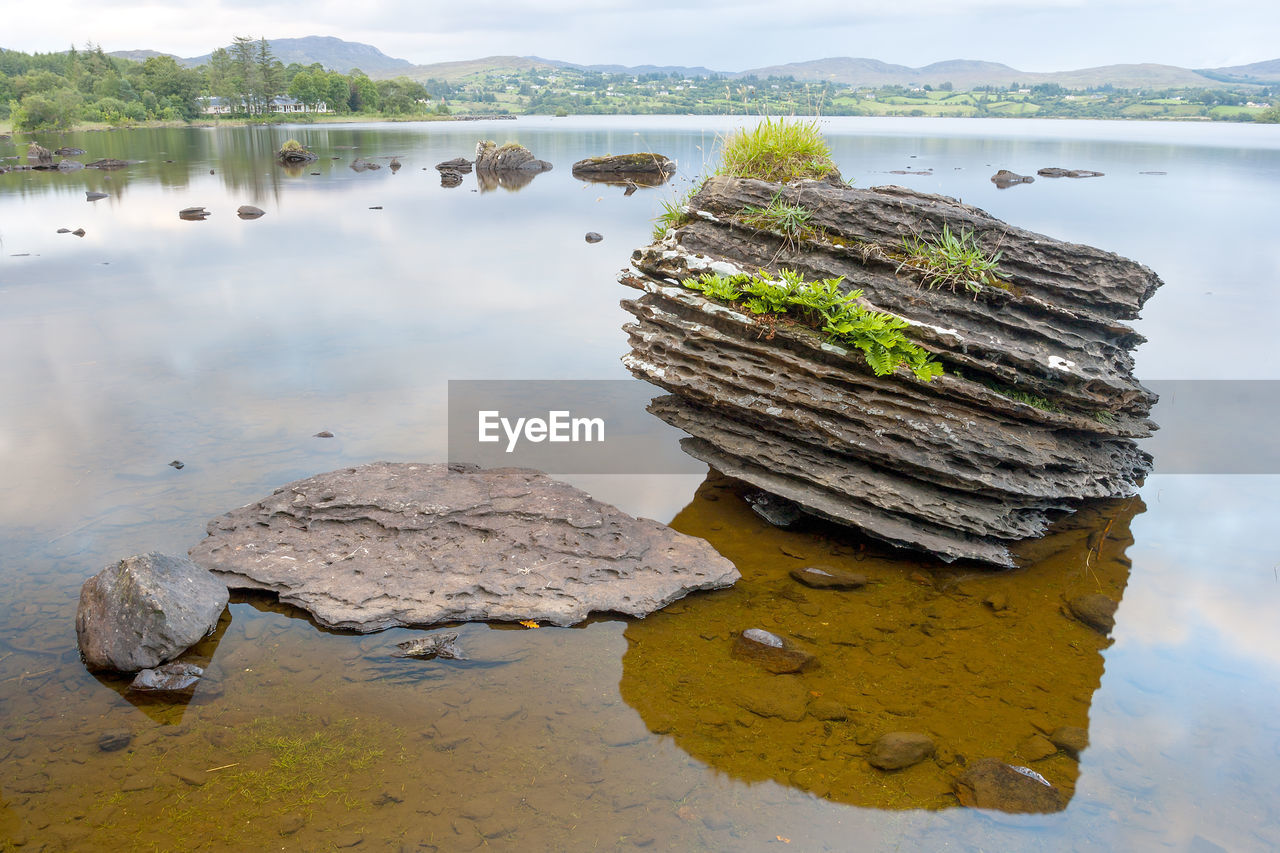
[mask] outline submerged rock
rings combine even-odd
[[[1115,622],[1114,615],[1118,606],[1116,601],[1102,594],[1089,594],[1073,598],[1068,603],[1069,610],[1075,618],[1099,632],[1107,635],[1113,630]]]
[[[1074,759],[1078,759],[1080,753],[1087,749],[1089,742],[1087,730],[1082,727],[1072,726],[1062,726],[1052,732],[1049,737],[1051,743]]]
[[[863,588],[868,582],[866,575],[833,568],[805,567],[791,570],[789,574],[794,579],[810,588],[843,590]]]
[[[158,667],[141,670],[129,685],[129,690],[153,693],[191,693],[205,672],[202,668],[193,664],[177,662],[172,662]]]
[[[133,741],[133,733],[128,730],[118,729],[105,732],[100,735],[97,741],[98,748],[102,751],[107,752],[113,752],[127,747]]]
[[[134,160],[122,160],[111,158],[103,158],[85,164],[85,168],[92,168],[102,170],[114,170],[123,168],[141,162]]]
[[[892,732],[881,736],[872,745],[868,755],[868,761],[872,766],[882,770],[898,770],[914,765],[934,755],[936,748],[934,741],[927,735],[914,732]]]
[[[76,156],[85,154],[86,150],[76,147],[59,147],[52,153],[62,156]]]
[[[468,658],[457,645],[458,634],[454,633],[441,633],[422,638],[417,638],[403,642],[397,644],[397,650],[394,655],[400,657],[410,657],[428,659],[435,658],[464,660]]]
[[[690,435],[681,442],[685,451],[726,474],[795,503],[806,512],[855,528],[891,544],[929,552],[947,561],[963,559],[1013,566],[1011,543],[1044,535],[1051,523],[1093,498],[1131,496],[1152,462],[1133,440],[1150,434],[1155,425],[1146,418],[1156,397],[1133,378],[1130,350],[1144,339],[1121,321],[1134,318],[1161,282],[1151,270],[1116,255],[1016,228],[957,200],[898,187],[859,189],[818,181],[788,185],[719,176],[709,179],[686,205],[686,221],[632,256],[635,272],[624,272],[620,281],[643,294],[622,304],[634,317],[625,364],[636,376],[671,393],[652,402],[648,410]],[[679,283],[696,274],[756,274],[778,277],[781,270],[796,270],[804,280],[838,279],[839,292],[861,291],[860,307],[905,320],[904,335],[944,367],[944,374],[926,383],[905,369],[877,376],[858,347],[833,343],[793,314],[756,315],[742,303],[707,297]],[[904,239],[939,238],[944,226],[998,260],[999,284],[930,285],[926,274],[902,261]],[[808,210],[807,232],[794,236],[770,231],[748,215],[777,202]]]
[[[83,584],[76,619],[77,638],[83,660],[89,669],[134,672],[172,660],[213,630],[230,597],[224,584],[189,559],[154,553],[130,557],[107,567]]]
[[[743,631],[734,642],[732,653],[734,657],[755,662],[770,672],[776,674],[801,672],[814,667],[817,663],[816,658],[811,654],[795,647],[783,638],[762,629],[752,628]]]
[[[233,587],[277,592],[282,602],[304,608],[325,626],[368,632],[394,627],[477,620],[537,620],[569,626],[600,610],[643,616],[693,591],[730,586],[739,576],[735,567],[704,542],[652,521],[632,517],[540,472],[519,468],[481,469],[473,465],[378,463],[323,474],[284,486],[271,495],[209,522],[209,537],[191,549],[191,557]]]
[[[1066,805],[1066,798],[1039,774],[1026,768],[1011,766],[990,757],[975,763],[954,782],[954,791],[961,804],[968,807],[990,809],[1013,813],[1046,813],[1062,811]]]

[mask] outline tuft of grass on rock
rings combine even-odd
[[[808,223],[814,213],[801,205],[785,205],[779,193],[774,195],[767,207],[748,206],[743,209],[741,218],[744,223],[755,228],[772,231],[782,235],[787,246],[793,249],[802,240],[813,233]]]
[[[971,231],[963,229],[957,235],[944,223],[939,237],[926,239],[919,236],[903,238],[901,250],[904,258],[898,269],[906,268],[921,275],[929,288],[946,287],[954,291],[960,286],[977,295],[985,286],[1008,290],[1008,283],[1000,279],[1001,272],[998,265],[1002,253],[997,251],[994,256],[988,256],[978,244],[976,237]]]
[[[779,183],[806,179],[821,180],[839,172],[831,158],[831,152],[815,121],[803,121],[767,118],[754,128],[738,130],[725,139],[721,153],[721,164],[715,173],[740,178],[751,178]]]

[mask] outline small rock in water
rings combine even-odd
[[[378,206],[372,206],[368,208],[371,210],[381,210],[384,208],[380,205]]]
[[[192,692],[205,671],[200,667],[192,664],[176,662],[172,662],[155,668],[141,670],[129,685],[129,689],[142,692],[171,693]]]
[[[179,211],[179,218],[188,221],[202,221],[207,218],[210,214],[203,206],[195,206],[185,208]]]
[[[603,240],[603,236],[596,232],[587,232],[585,236],[586,242],[592,244],[600,242]]]
[[[1114,627],[1114,615],[1118,605],[1115,601],[1102,594],[1089,594],[1072,599],[1067,603],[1071,613],[1078,620],[1104,634],[1109,634]]]
[[[328,430],[324,430],[317,433],[312,437],[323,438],[333,438],[334,434]]]
[[[1072,726],[1064,726],[1057,729],[1049,736],[1049,740],[1056,746],[1073,758],[1078,759],[1079,753],[1085,750],[1089,743],[1087,731],[1083,728]]]
[[[771,673],[778,674],[801,672],[816,666],[817,660],[813,655],[794,647],[780,637],[762,629],[752,628],[742,632],[735,641],[732,650],[732,656],[757,663]]]
[[[86,201],[95,201],[107,197],[108,193],[93,191],[86,191]]]
[[[78,228],[70,232],[75,236],[80,237],[84,237],[86,233],[83,228]]]
[[[103,733],[99,738],[97,744],[100,750],[107,752],[117,751],[126,747],[131,743],[133,735],[129,730],[113,730]]]
[[[249,205],[242,205],[237,210],[237,216],[242,219],[256,219],[266,214],[265,211],[255,206]]]
[[[781,528],[788,528],[794,525],[803,517],[804,513],[797,504],[779,496],[763,491],[748,493],[744,498],[756,514],[771,524]]]
[[[63,227],[64,228],[59,228],[56,233],[61,234],[70,233],[70,229]]]
[[[967,807],[993,809],[1013,813],[1042,813],[1063,811],[1067,803],[1062,794],[1036,772],[1020,767],[1014,767],[994,759],[987,758],[976,762],[954,782],[954,790],[961,804]]]
[[[169,466],[179,470],[185,467],[183,462],[175,459],[169,463],[168,462]]]
[[[628,197],[632,195],[637,191],[638,187],[635,183],[629,183],[626,188],[624,192],[624,197]]]
[[[278,832],[283,836],[292,835],[301,830],[306,824],[306,820],[301,814],[295,813],[281,818],[278,828]]]
[[[1034,177],[1021,175],[1005,169],[1001,169],[989,179],[1000,189],[1004,189],[1019,184],[1034,182]]]
[[[911,766],[933,755],[936,751],[936,747],[932,739],[925,734],[913,732],[893,732],[881,736],[872,746],[868,756],[868,761],[872,766],[882,770],[896,770]]]
[[[792,578],[809,587],[820,589],[855,589],[863,587],[868,583],[865,575],[836,569],[826,569],[815,567],[806,567],[791,570],[790,574]]]
[[[436,658],[464,660],[469,659],[456,644],[458,634],[454,633],[444,633],[414,639],[396,644],[399,651],[392,653],[399,657],[412,657],[426,659]]]

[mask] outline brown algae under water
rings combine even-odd
[[[986,756],[1032,768],[1069,797],[1075,787],[1076,759],[1049,743],[1048,735],[1063,726],[1086,728],[1108,638],[1068,615],[1068,599],[1097,592],[1118,601],[1128,576],[1129,519],[1143,507],[1137,498],[1088,506],[1024,551],[1030,567],[1001,574],[906,560],[844,530],[819,524],[796,530],[779,530],[758,517],[741,497],[748,487],[712,472],[671,526],[706,540],[738,566],[743,577],[733,589],[691,596],[611,634],[603,616],[577,629],[531,629],[502,625],[461,625],[461,642],[472,661],[418,661],[392,657],[397,641],[422,633],[400,630],[362,636],[324,631],[295,610],[260,597],[239,596],[214,633],[186,656],[210,670],[188,703],[128,694],[121,679],[94,679],[64,652],[46,673],[24,676],[22,688],[5,707],[6,803],[0,804],[0,849],[329,849],[357,844],[376,849],[460,850],[519,845],[556,849],[725,849],[802,838],[808,805],[825,801],[881,809],[942,809],[958,805],[951,784],[967,765]],[[737,633],[763,627],[817,656],[817,668],[777,676],[730,654]],[[878,771],[865,761],[868,748],[881,734],[904,731],[926,733],[937,745],[936,755],[904,770]],[[789,570],[809,566],[860,572],[869,584],[854,591],[811,589],[790,578]],[[776,782],[778,789],[748,796],[714,781],[725,777],[745,783]],[[104,749],[103,733],[128,739],[123,748]],[[0,679],[13,676],[0,660]]]

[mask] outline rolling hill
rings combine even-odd
[[[345,73],[357,67],[375,79],[404,76],[420,81],[435,78],[455,83],[475,75],[511,74],[539,69],[553,74],[558,68],[638,76],[654,73],[696,77],[719,75],[728,78],[788,76],[800,81],[830,82],[875,88],[889,85],[918,86],[950,83],[957,89],[966,90],[981,86],[1031,85],[1050,83],[1073,89],[1109,86],[1128,89],[1213,88],[1224,85],[1263,85],[1280,83],[1280,59],[1229,67],[1196,70],[1154,63],[1113,65],[1057,72],[1025,72],[1000,63],[965,59],[946,60],[917,68],[868,58],[834,57],[727,72],[696,66],[657,66],[587,65],[532,56],[498,56],[415,65],[406,60],[390,57],[373,46],[332,37],[311,36],[300,38],[269,40],[274,53],[283,63],[316,64]],[[140,61],[163,53],[152,50],[113,51],[112,55]],[[207,63],[210,54],[178,59],[188,67]]]

